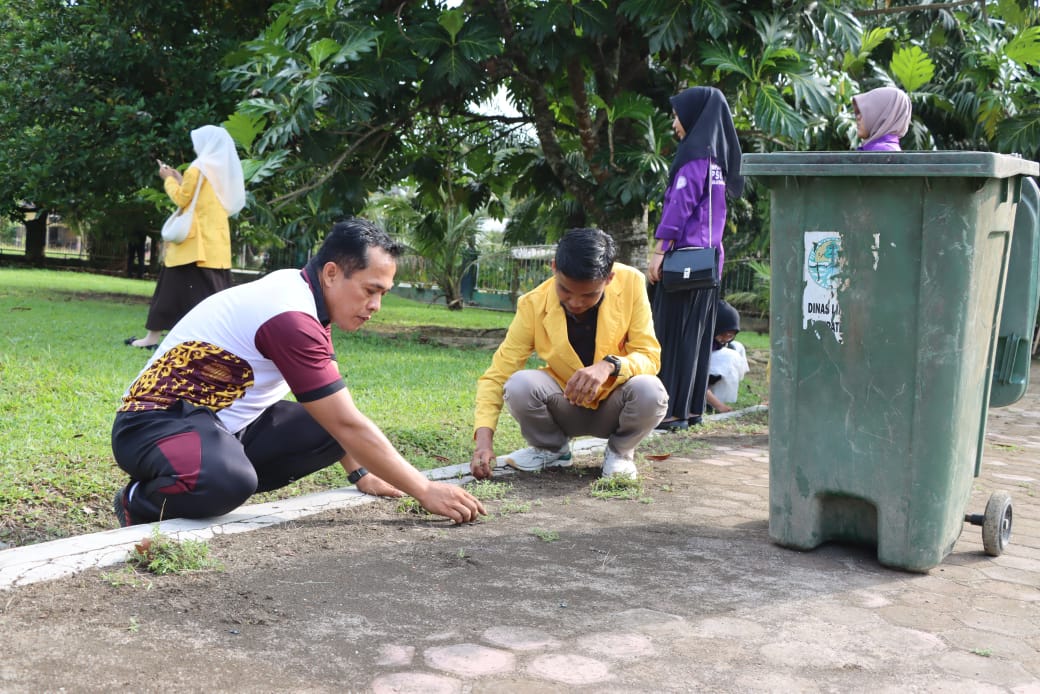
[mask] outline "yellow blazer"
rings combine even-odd
[[[170,267],[196,263],[199,267],[219,269],[231,268],[231,246],[228,216],[208,181],[204,178],[196,204],[190,232],[182,243],[166,243],[164,264]],[[185,208],[190,204],[201,171],[190,166],[184,174],[182,183],[178,184],[175,178],[169,175],[164,181],[164,188],[168,196],[181,208]]]
[[[517,311],[504,339],[494,354],[491,365],[477,382],[474,430],[484,427],[496,429],[503,402],[503,386],[510,376],[524,367],[533,353],[546,363],[543,367],[563,388],[574,373],[585,366],[569,342],[565,312],[557,296],[555,278],[551,278],[518,299]],[[661,348],[655,334],[644,274],[632,267],[615,262],[613,279],[607,284],[598,312],[594,358],[597,362],[610,353],[621,358],[621,370],[619,376],[606,382],[591,407],[595,409],[615,388],[635,375],[659,373]]]

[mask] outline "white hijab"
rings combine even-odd
[[[205,125],[190,132],[196,157],[191,164],[200,170],[213,189],[217,197],[229,216],[237,214],[246,204],[243,169],[232,138],[221,126]]]

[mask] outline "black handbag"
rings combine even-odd
[[[714,248],[687,247],[669,251],[664,254],[661,270],[661,284],[664,291],[670,292],[713,288],[719,286],[718,260],[718,249]]]
[[[664,254],[661,268],[660,283],[665,292],[687,291],[714,288],[719,286],[719,249],[709,245],[709,247],[686,247],[669,250]],[[713,241],[711,237],[713,229],[712,216],[712,189],[711,166],[708,170],[707,192],[708,198],[708,240],[710,245]]]

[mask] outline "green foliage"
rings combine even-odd
[[[890,67],[893,74],[901,84],[904,90],[908,92],[916,91],[929,82],[935,74],[934,65],[926,53],[917,46],[912,46],[897,50],[893,55]]]
[[[175,3],[146,0],[93,0],[71,3],[61,0],[0,0],[0,132],[0,213],[19,219],[26,204],[62,215],[66,222],[95,222],[96,234],[122,235],[126,227],[108,223],[120,209],[134,202],[134,191],[144,187],[158,188],[155,158],[177,163],[193,159],[188,131],[205,123],[219,123],[232,110],[236,96],[221,91],[213,66],[242,39],[255,33],[262,25],[269,2],[237,0],[191,0]],[[154,210],[151,222],[157,229],[163,215]]]
[[[412,497],[402,497],[397,503],[395,509],[397,513],[420,516],[421,517],[433,517],[417,500]]]
[[[177,574],[210,570],[223,571],[223,563],[209,556],[209,545],[203,541],[191,540],[177,541],[161,533],[157,525],[153,530],[151,536],[142,540],[131,550],[127,561],[130,566],[156,575]]]
[[[505,498],[513,488],[512,484],[504,482],[497,482],[490,480],[476,480],[466,485],[466,488],[473,496],[482,501],[499,500]]]
[[[590,485],[590,493],[594,498],[603,499],[638,499],[643,496],[643,483],[640,476],[634,479],[618,476],[596,478]]]
[[[559,532],[540,528],[532,528],[530,532],[536,537],[547,543],[558,541],[560,538]]]
[[[742,313],[758,316],[764,316],[768,315],[771,286],[771,268],[769,263],[760,261],[747,261],[754,274],[753,287],[749,291],[733,292],[726,295],[725,299]]]

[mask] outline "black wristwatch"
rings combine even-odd
[[[356,484],[361,478],[368,474],[368,471],[363,467],[359,467],[359,468],[351,472],[347,476],[348,482],[352,484]]]
[[[603,360],[609,362],[613,367],[612,377],[616,377],[620,374],[622,363],[621,365],[621,360],[618,356],[612,355],[607,355],[603,357]]]

